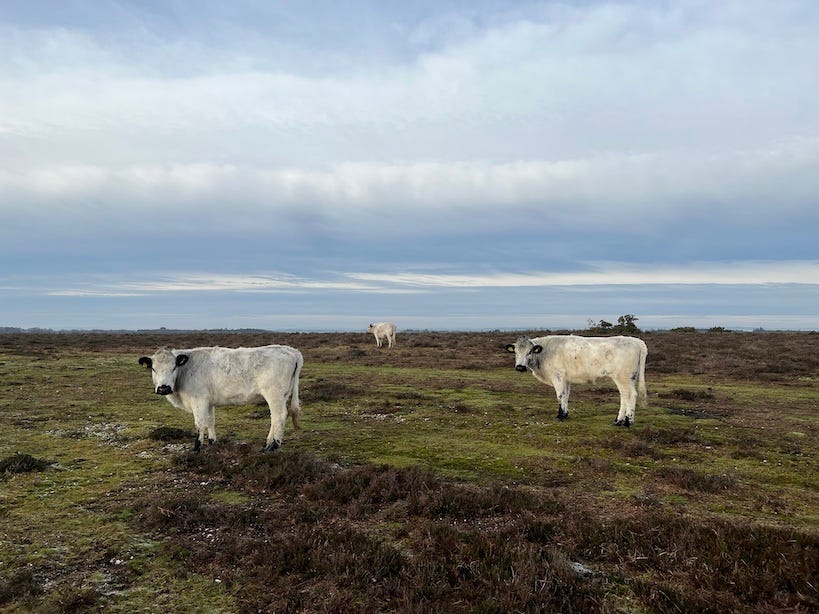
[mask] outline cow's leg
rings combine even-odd
[[[629,388],[630,394],[629,405],[628,405],[626,418],[628,422],[627,427],[634,423],[634,417],[635,411],[640,395],[638,389],[639,371],[635,370],[631,375],[629,381]]]
[[[211,405],[207,402],[199,402],[194,406],[192,411],[194,418],[196,433],[196,439],[194,445],[194,452],[199,452],[204,441],[208,430],[209,420],[209,416],[212,410]]]
[[[265,395],[270,411],[271,421],[271,426],[263,450],[264,452],[277,450],[281,445],[286,419],[288,414],[285,396],[280,394]]]
[[[210,406],[208,414],[208,420],[207,427],[209,443],[213,443],[216,441],[215,424],[215,406]]]
[[[613,380],[617,387],[620,394],[620,408],[614,425],[630,427],[634,420],[634,412],[637,399],[636,379],[629,378],[624,381]]]
[[[569,417],[569,412],[568,405],[570,393],[570,383],[560,374],[556,374],[553,380],[553,384],[559,404],[558,409],[557,419],[562,421]]]

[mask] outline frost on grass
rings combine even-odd
[[[128,425],[120,423],[95,423],[88,424],[78,430],[56,430],[48,431],[48,434],[56,437],[65,438],[78,439],[91,438],[100,440],[103,444],[122,447],[128,447],[123,441],[122,433],[130,427]]]

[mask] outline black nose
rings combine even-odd
[[[171,394],[173,393],[171,386],[167,385],[162,385],[156,388],[156,393],[163,396]]]
[[[518,372],[525,372],[527,371],[527,367],[523,365],[516,365],[515,368]]]

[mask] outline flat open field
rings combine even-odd
[[[817,612],[819,602],[819,333],[646,332],[649,408],[638,409],[631,429],[612,427],[618,406],[617,390],[608,382],[572,388],[570,419],[558,423],[553,389],[513,370],[513,357],[502,350],[515,333],[399,333],[396,348],[377,350],[370,335],[248,333],[0,334],[0,611],[435,612]],[[218,442],[193,455],[193,419],[153,393],[150,376],[136,361],[161,346],[256,345],[286,343],[303,351],[301,431],[288,423],[280,452],[259,453],[270,423],[266,406],[217,409]]]

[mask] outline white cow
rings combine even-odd
[[[281,445],[287,414],[291,416],[295,428],[299,428],[299,403],[298,388],[300,371],[303,365],[303,355],[292,347],[280,345],[268,345],[259,347],[245,348],[202,347],[190,349],[160,349],[151,357],[141,357],[138,362],[151,371],[155,392],[164,396],[174,406],[193,414],[197,435],[193,451],[200,451],[206,432],[210,441],[215,441],[215,407],[229,405],[257,404],[266,402],[270,409],[271,425],[263,451],[276,450]]]
[[[396,327],[394,323],[388,322],[382,322],[378,323],[370,323],[366,331],[373,334],[375,338],[377,347],[381,348],[385,339],[388,343],[388,347],[391,348],[395,342]]]
[[[506,345],[506,350],[516,354],[515,368],[520,372],[530,370],[537,379],[554,387],[559,403],[557,419],[562,420],[568,417],[568,405],[571,383],[591,383],[603,377],[611,378],[620,392],[620,406],[615,425],[629,427],[634,421],[635,404],[645,407],[647,400],[645,380],[645,366],[647,354],[646,344],[640,339],[625,336],[603,337],[584,337],[572,335],[553,335],[530,339],[525,336],[519,337],[515,344]]]

